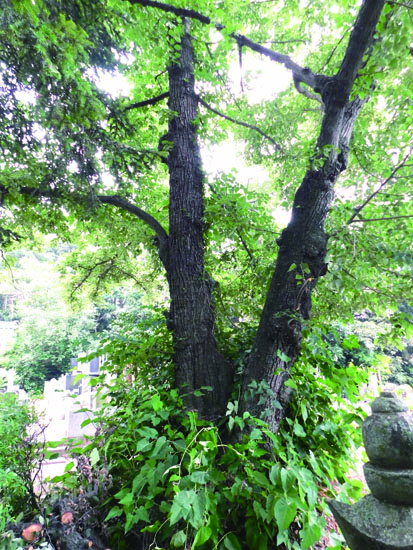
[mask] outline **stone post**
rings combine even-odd
[[[353,506],[335,500],[329,501],[330,508],[351,550],[413,550],[413,416],[408,410],[407,406],[391,392],[383,392],[373,402],[371,406],[373,414],[366,419],[363,425],[363,438],[369,462],[364,465],[364,472],[367,484],[372,494],[366,496]]]

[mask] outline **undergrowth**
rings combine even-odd
[[[211,550],[304,550],[311,547],[324,536],[327,513],[326,497],[336,497],[338,481],[342,485],[339,498],[346,500],[360,496],[361,483],[348,477],[356,448],[361,444],[360,426],[364,414],[355,406],[359,387],[365,380],[365,372],[358,367],[336,368],[322,333],[312,332],[288,382],[295,396],[278,434],[271,433],[263,420],[250,417],[248,413],[239,416],[235,390],[226,415],[218,425],[199,419],[195,411],[186,411],[177,390],[171,388],[172,371],[170,339],[163,322],[155,323],[144,320],[137,324],[127,323],[126,329],[113,334],[101,351],[107,356],[106,373],[93,381],[102,407],[85,423],[94,422],[98,433],[87,444],[72,449],[73,460],[67,465],[65,473],[54,480],[58,494],[72,496],[75,502],[83,502],[82,509],[73,508],[75,525],[84,521],[86,534],[88,516],[107,537],[113,550],[141,549],[146,550],[188,549]],[[341,537],[331,532],[329,549],[339,550],[344,546]]]

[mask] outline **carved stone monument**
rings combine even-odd
[[[407,406],[392,392],[383,392],[372,403],[372,415],[367,418],[363,425],[363,437],[367,455],[370,461],[364,465],[364,472],[367,484],[372,494],[366,496],[356,504],[350,505],[337,501],[330,501],[329,506],[351,550],[413,550],[413,416],[408,410]]]

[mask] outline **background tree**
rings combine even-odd
[[[17,383],[24,389],[31,392],[42,392],[45,381],[57,378],[71,370],[71,359],[81,354],[88,354],[95,350],[98,342],[108,330],[112,322],[123,311],[127,311],[138,319],[142,313],[139,294],[126,288],[119,288],[107,295],[101,296],[99,302],[94,303],[87,301],[73,311],[64,300],[64,289],[59,278],[58,266],[63,262],[65,255],[64,246],[39,252],[19,249],[8,257],[14,264],[5,266],[0,272],[3,280],[2,287],[5,297],[14,292],[20,297],[13,305],[13,317],[18,320],[14,340],[0,359],[2,366],[14,369]]]
[[[218,139],[207,127],[220,124],[211,116],[223,118],[222,135],[232,123],[238,136],[248,140],[247,154],[270,168],[273,194],[292,211],[291,220],[268,254],[275,265],[267,295],[261,284],[255,313],[262,308],[261,318],[243,371],[240,398],[242,410],[264,417],[276,431],[292,395],[285,385],[301,347],[317,282],[328,273],[315,313],[327,320],[340,292],[340,315],[349,314],[350,306],[367,306],[395,305],[405,291],[407,224],[409,220],[407,182],[410,152],[409,113],[409,5],[365,0],[358,9],[333,2],[312,3],[302,14],[293,1],[278,7],[264,3],[225,3],[199,2],[197,10],[149,0],[68,2],[64,6],[52,0],[2,5],[2,120],[0,128],[3,152],[1,193],[7,213],[3,218],[2,238],[5,244],[30,234],[34,225],[43,231],[56,231],[67,240],[74,224],[94,231],[97,242],[105,243],[106,258],[92,263],[86,276],[119,276],[143,245],[157,249],[168,283],[171,302],[167,320],[173,339],[176,384],[186,386],[186,406],[212,419],[225,413],[235,368],[217,341],[215,299],[220,274],[213,268],[208,275],[205,266],[217,266],[210,258],[226,249],[243,248],[245,269],[255,271],[252,250],[259,224],[247,229],[212,218],[205,209],[204,185],[198,140]],[[286,67],[295,86],[264,105],[251,105],[245,95],[234,99],[227,72],[235,53],[241,59],[248,49]],[[132,85],[129,99],[114,100],[99,88],[96,78],[107,70],[126,73]],[[210,180],[211,204],[225,211],[230,185],[218,190]],[[334,184],[351,162],[343,185],[352,191],[339,193],[334,204]],[[247,283],[243,296],[248,297],[262,273],[259,268]],[[393,254],[396,228],[400,253]],[[372,258],[378,273],[366,269]],[[406,323],[403,316],[398,315],[400,331]],[[274,50],[261,45],[267,42],[280,48]],[[237,195],[234,211],[243,203]],[[324,21],[320,40],[314,39]],[[205,238],[214,236],[205,250]]]

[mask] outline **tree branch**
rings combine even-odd
[[[361,223],[368,222],[381,221],[385,221],[403,218],[412,218],[413,216],[413,215],[399,215],[395,216],[388,217],[372,218],[365,218],[355,219],[351,222],[347,222],[350,223]]]
[[[349,219],[346,223],[348,225],[354,222],[355,219],[359,214],[367,205],[381,190],[388,183],[392,180],[395,175],[401,168],[405,166],[407,161],[412,153],[411,149],[408,154],[405,156],[400,164],[394,168],[389,177],[381,183],[377,189],[362,203],[362,205],[356,208],[354,213]]]
[[[358,72],[362,64],[363,58],[372,42],[377,22],[383,7],[383,1],[371,0],[362,3],[356,20],[351,33],[344,57],[337,75],[340,82],[343,87],[343,95],[346,100],[349,96]]]
[[[168,97],[169,97],[169,91],[168,91],[150,99],[134,103],[130,105],[125,108],[125,111],[133,109],[138,108],[144,107],[149,105],[153,105],[159,102]]]
[[[113,262],[113,258],[107,258],[107,259],[97,262],[91,267],[86,267],[79,265],[78,268],[86,270],[86,273],[81,279],[74,287],[71,291],[70,296],[70,300],[73,300],[75,294],[83,285],[89,278],[96,269],[101,266],[110,263],[109,268],[106,269],[105,274],[109,271]],[[96,289],[95,290],[95,294],[97,294]]]
[[[326,61],[323,66],[319,71],[320,72],[326,68],[334,55],[338,47],[344,39],[349,29],[346,29],[340,39],[334,47],[330,53]]]
[[[281,150],[281,146],[270,136],[264,132],[256,126],[247,123],[233,118],[228,116],[214,108],[207,103],[199,96],[197,96],[199,103],[212,112],[231,122],[258,132],[261,135],[267,139],[275,146],[277,150]]]
[[[397,2],[392,0],[388,2],[391,5],[395,5],[407,8],[408,9],[413,9],[413,6],[402,2]]]
[[[363,284],[364,288],[380,295],[386,296],[387,297],[393,300],[398,300],[396,299],[398,298],[393,295],[384,292],[376,288],[372,287],[369,286],[362,281],[360,281]],[[344,268],[342,268],[342,271],[354,280],[358,281],[360,280],[358,278]]]
[[[314,73],[307,67],[303,68],[295,62],[288,56],[274,51],[254,42],[245,36],[237,33],[232,33],[231,37],[235,39],[240,46],[245,46],[256,52],[261,54],[278,63],[283,64],[286,68],[292,72],[294,77],[298,82],[302,82],[306,84],[315,91],[320,92],[324,84],[324,83],[331,78],[323,75],[318,75]]]
[[[291,39],[287,40],[271,40],[266,43],[274,44],[278,44],[297,43],[301,43],[306,44],[307,42],[306,40],[300,39]]]
[[[133,5],[140,5],[144,7],[151,7],[156,8],[168,13],[172,13],[180,17],[185,17],[197,20],[205,24],[211,24],[212,22],[210,18],[192,9],[179,8],[165,3],[154,0],[124,0]]]
[[[239,47],[245,46],[265,56],[278,63],[282,64],[293,73],[296,80],[304,83],[317,92],[321,91],[323,85],[330,78],[323,75],[316,75],[308,68],[304,68],[297,64],[289,56],[274,51],[259,44],[254,42],[245,36],[237,33],[231,33],[230,36],[237,41]],[[217,30],[224,30],[225,26],[219,23],[215,23],[208,17],[194,10],[190,9],[179,8],[165,3],[153,0],[124,0],[133,5],[140,5],[144,7],[151,7],[156,8],[168,13],[172,13],[180,17],[187,17],[208,25],[213,24]]]
[[[252,264],[255,264],[255,259],[253,255],[243,237],[239,229],[237,227],[236,232],[237,234],[241,242],[241,243],[248,255]]]
[[[117,195],[112,195],[106,196],[102,195],[98,195],[97,198],[102,204],[109,204],[120,208],[131,213],[143,221],[153,229],[158,238],[161,243],[166,243],[168,236],[165,230],[162,226],[154,217],[125,199]]]
[[[295,74],[293,74],[293,80],[295,89],[301,94],[310,99],[315,100],[322,104],[323,104],[323,102],[320,96],[309,91],[301,85],[301,81],[300,80],[296,78]]]
[[[131,213],[146,223],[155,233],[159,240],[159,247],[167,242],[168,237],[167,233],[160,223],[151,215],[118,195],[111,195],[107,196],[103,195],[97,195],[96,198],[100,203],[113,205]],[[26,195],[31,197],[50,198],[60,199],[64,198],[62,192],[58,189],[45,189],[33,188],[25,186],[20,186],[18,190],[21,194]],[[4,186],[0,185],[0,191],[7,195],[9,190]]]

